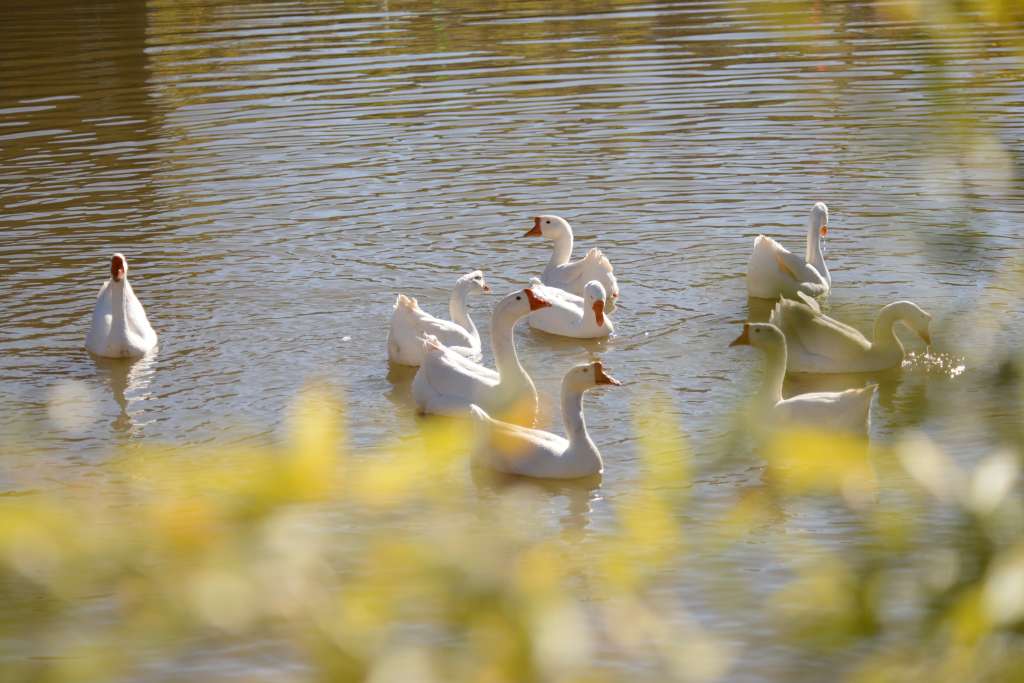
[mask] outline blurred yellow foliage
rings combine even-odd
[[[614,501],[615,524],[583,534],[548,528],[535,490],[515,483],[467,486],[469,435],[460,421],[428,420],[419,433],[371,451],[353,452],[345,445],[343,405],[321,386],[303,391],[291,411],[286,440],[277,448],[216,449],[142,448],[121,454],[92,483],[0,498],[0,601],[8,607],[0,626],[0,644],[18,643],[19,656],[5,656],[4,680],[76,681],[147,677],[153,666],[199,648],[265,643],[288,676],[304,680],[499,681],[726,680],[737,651],[689,615],[684,605],[660,597],[688,559],[776,533],[790,504],[804,499],[836,501],[864,527],[864,546],[847,557],[824,551],[798,535],[775,541],[793,576],[762,605],[726,598],[720,609],[768,610],[802,647],[830,649],[867,640],[884,627],[888,586],[909,568],[903,559],[920,539],[919,506],[937,505],[1002,534],[999,519],[1020,509],[1019,492],[1004,480],[1016,481],[1018,457],[999,452],[966,474],[927,441],[909,441],[895,451],[870,450],[860,440],[806,431],[776,433],[762,447],[764,484],[743,490],[730,505],[702,519],[719,519],[716,527],[690,531],[685,521],[701,501],[692,494],[700,473],[670,400],[656,395],[634,417],[639,456],[635,482]],[[994,640],[1012,638],[1024,620],[1024,553],[1017,533],[970,548],[948,548],[950,572],[921,566],[913,640],[866,650],[850,680],[879,680],[949,643],[957,653],[926,669],[944,680],[969,665],[1008,667],[1007,650],[991,647]],[[904,463],[903,476],[880,482],[873,459]],[[733,577],[726,592],[745,589]]]

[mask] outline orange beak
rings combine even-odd
[[[551,303],[538,296],[530,289],[525,289],[524,291],[528,299],[531,311],[534,311],[551,306]]]
[[[485,293],[491,293],[491,288],[489,285],[485,284],[482,291]]]
[[[534,218],[534,225],[523,237],[537,237],[542,236],[542,233],[540,225],[541,220],[539,216]]]
[[[114,280],[119,281],[123,279],[125,274],[124,265],[122,259],[118,257],[113,257],[111,263],[111,276]]]
[[[605,305],[604,301],[598,300],[593,303],[593,311],[594,311],[597,324],[600,327],[604,325],[604,309]]]
[[[825,225],[820,228],[820,235],[823,237],[827,236],[828,232],[828,227],[829,226]]]
[[[749,324],[745,323],[741,335],[734,340],[729,344],[730,347],[742,345],[750,345],[749,332]]]
[[[929,331],[920,332],[920,336],[927,346],[931,346],[932,342]]]
[[[606,374],[604,371],[603,365],[601,361],[596,361],[591,365],[594,369],[596,384],[600,385],[605,384],[619,386],[623,385],[620,381]]]

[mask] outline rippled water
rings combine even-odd
[[[928,33],[877,15],[867,3],[825,3],[812,16],[729,2],[383,2],[379,3],[176,1],[70,3],[51,0],[5,7],[0,66],[0,431],[25,456],[25,467],[55,460],[71,478],[85,474],[117,444],[274,439],[290,400],[307,381],[326,379],[347,392],[351,440],[366,447],[416,428],[407,372],[388,371],[384,346],[390,306],[399,290],[441,313],[456,276],[482,267],[498,295],[470,306],[484,333],[492,300],[542,271],[550,245],[520,238],[536,213],[559,213],[575,225],[578,253],[598,245],[613,259],[622,292],[615,340],[578,344],[519,329],[519,353],[550,409],[566,367],[598,353],[627,388],[596,393],[585,402],[591,432],[607,459],[601,489],[551,496],[551,519],[601,527],[638,468],[629,408],[654,391],[669,395],[700,456],[721,444],[735,406],[757,385],[759,359],[752,350],[726,348],[750,312],[742,278],[753,237],[763,231],[798,249],[812,201],[826,200],[832,212],[827,257],[834,279],[831,312],[867,330],[881,304],[911,298],[935,315],[933,359],[881,377],[871,437],[883,443],[905,426],[921,425],[967,461],[990,449],[1016,417],[989,396],[997,363],[1020,346],[1021,181],[1021,64],[998,30]],[[115,250],[128,255],[134,287],[160,336],[159,355],[141,364],[97,363],[82,348],[93,300]],[[788,522],[838,546],[849,540],[842,518],[794,514]],[[760,477],[755,461],[697,485],[701,496],[718,497]],[[677,597],[742,643],[748,635],[701,609],[699,593],[682,582]],[[51,406],[83,396],[96,404],[69,417]],[[760,571],[763,557],[727,559]]]

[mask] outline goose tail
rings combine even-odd
[[[878,384],[871,384],[855,391],[861,402],[858,412],[858,414],[863,416],[863,423],[870,428],[870,409],[873,398],[878,388]]]
[[[397,296],[394,306],[394,310],[404,309],[409,310],[415,310],[419,307],[416,299],[400,293]]]
[[[613,272],[613,267],[610,261],[599,248],[591,248],[583,259],[593,264],[603,270],[610,273]]]

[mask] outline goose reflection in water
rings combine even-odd
[[[472,480],[481,498],[509,505],[510,495],[522,505],[534,510],[540,507],[549,506],[552,513],[557,515],[563,531],[577,533],[586,532],[591,526],[593,507],[602,499],[601,488],[602,479],[600,475],[570,480],[541,479],[502,473],[491,468],[474,464],[469,468]],[[561,507],[564,500],[566,506],[563,514]]]
[[[110,423],[116,433],[127,437],[134,437],[140,435],[140,431],[147,421],[140,419],[143,412],[140,408],[129,412],[129,402],[138,403],[150,399],[149,386],[155,370],[157,355],[155,350],[138,359],[118,358],[106,358],[90,353],[99,375],[106,383],[119,407],[119,415]]]

